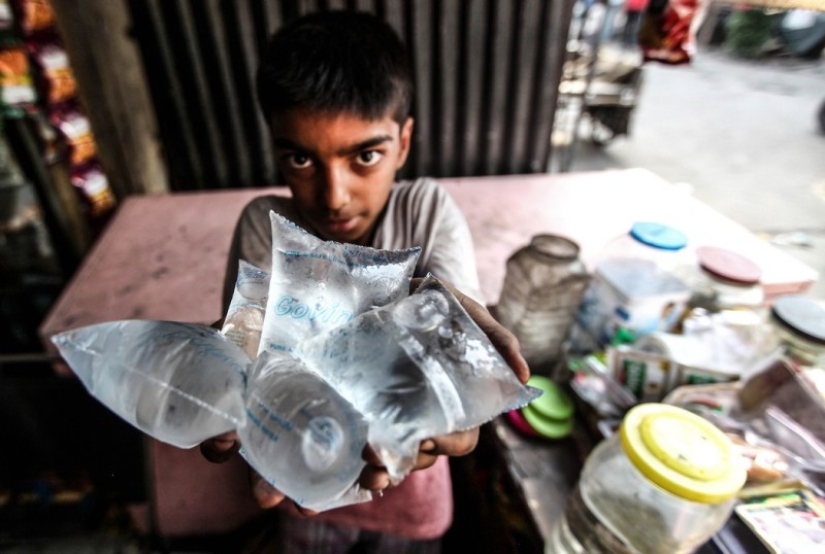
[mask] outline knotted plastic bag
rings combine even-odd
[[[225,339],[215,330],[205,326],[165,321],[123,320],[82,327],[55,335],[52,341],[90,394],[126,421],[154,438],[181,448],[190,448],[209,438],[244,426],[246,420],[244,404],[245,376],[250,359],[240,348]]]

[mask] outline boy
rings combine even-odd
[[[272,136],[277,167],[292,192],[292,199],[270,196],[257,198],[246,207],[237,225],[229,258],[224,294],[224,308],[231,297],[239,258],[266,269],[271,266],[270,210],[276,211],[321,239],[393,249],[421,246],[416,277],[429,272],[480,299],[471,238],[466,222],[455,204],[433,180],[394,183],[396,172],[403,166],[410,148],[413,121],[409,116],[413,86],[402,43],[390,27],[369,14],[350,12],[323,12],[304,17],[282,28],[272,39],[262,59],[257,82],[258,98]],[[309,519],[286,509],[278,538],[279,552],[346,552],[355,547],[371,552],[438,552],[438,540],[452,523],[452,503],[448,461],[442,455],[464,455],[475,449],[478,429],[423,441],[415,471],[393,488],[379,461],[367,451],[365,458],[370,464],[360,477],[361,486],[382,493],[371,502],[325,512]],[[523,381],[528,373],[514,337],[495,323],[483,307],[459,294],[472,317],[482,326]],[[219,462],[237,449],[238,442],[232,433],[202,444],[205,457]],[[253,479],[253,493],[263,508],[279,504],[284,496],[259,478]]]

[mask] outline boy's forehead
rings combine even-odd
[[[353,129],[365,129],[377,127],[401,128],[390,112],[379,118],[371,118],[362,116],[356,113],[347,111],[341,112],[312,111],[300,109],[293,109],[271,114],[269,118],[269,125],[271,130],[285,132],[296,129],[301,129],[311,127],[322,127],[347,126]]]

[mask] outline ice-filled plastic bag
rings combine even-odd
[[[244,447],[242,453],[253,468],[275,487],[301,506],[319,511],[371,499],[369,491],[359,490],[355,484],[365,464],[362,458],[362,452],[367,443],[367,424],[360,413],[331,386],[289,354],[262,352],[252,372],[256,377],[251,383],[247,403],[248,425],[239,432]]]
[[[83,327],[55,335],[52,340],[66,361],[92,395],[126,421],[156,439],[181,448],[190,448],[211,437],[243,426],[246,420],[243,397],[246,366],[251,362],[245,353],[215,330],[204,326],[164,321],[122,320]]]
[[[240,259],[234,292],[221,329],[222,334],[235,344],[243,349],[252,360],[256,359],[261,339],[270,281],[270,273],[260,269],[245,261]]]
[[[419,247],[402,250],[380,250],[368,247],[320,240],[278,214],[270,212],[273,239],[272,272],[260,350],[291,352],[298,342],[348,322],[365,311],[382,306],[408,295],[410,282],[420,251]]]
[[[421,440],[478,426],[499,414],[525,405],[540,394],[539,390],[522,385],[484,333],[472,320],[453,295],[434,278],[428,277],[416,293],[385,307],[362,314],[351,322],[317,337],[301,342],[295,354],[326,380],[369,420],[369,443],[375,449],[393,479],[401,479],[413,468]]]

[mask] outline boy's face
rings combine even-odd
[[[358,244],[367,244],[378,218],[385,206],[397,172],[403,165],[409,151],[413,121],[409,117],[402,127],[390,115],[378,120],[368,120],[346,113],[330,114],[300,110],[289,110],[270,117],[270,128],[273,138],[275,159],[281,174],[290,188],[299,211],[314,227],[323,239]]]

